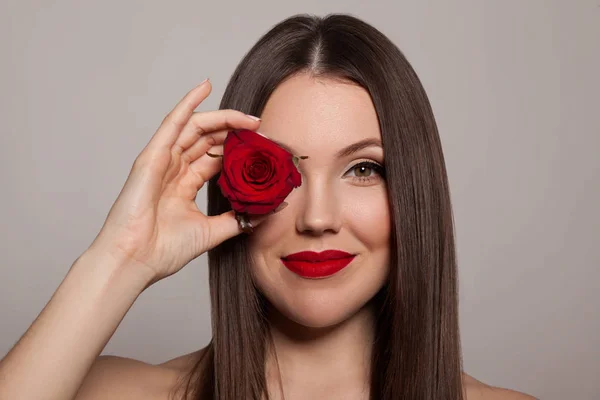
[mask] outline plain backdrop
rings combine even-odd
[[[0,185],[0,305],[0,356],[4,356],[38,315],[80,253],[91,243],[125,181],[134,160],[165,116],[186,92],[207,76],[213,81],[213,93],[198,110],[216,109],[231,73],[247,50],[273,25],[294,14],[350,13],[374,25],[399,46],[417,71],[429,95],[438,122],[448,168],[456,225],[459,264],[461,329],[465,371],[488,384],[516,389],[544,399],[600,399],[600,319],[597,296],[600,285],[600,76],[600,0],[394,1],[248,1],[230,2],[186,1],[20,2],[12,0],[0,4]],[[154,285],[140,296],[103,352],[157,363],[205,346],[211,336],[206,258],[201,256],[175,275]],[[198,205],[205,211],[205,190],[198,197]]]

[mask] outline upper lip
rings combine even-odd
[[[354,256],[354,255],[343,251],[337,250],[326,250],[318,253],[311,251],[304,251],[291,254],[284,257],[283,256],[283,260],[290,261],[297,261],[320,262],[330,260],[345,258]]]

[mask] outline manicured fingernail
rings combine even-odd
[[[252,115],[246,114],[246,116],[255,121],[260,121],[262,120],[258,117]]]

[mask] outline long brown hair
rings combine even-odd
[[[228,108],[259,116],[272,92],[284,80],[299,73],[351,82],[359,85],[369,92],[378,115],[383,144],[387,184],[392,225],[389,280],[373,299],[378,311],[372,357],[370,399],[409,399],[452,400],[463,399],[462,364],[458,318],[457,272],[453,220],[446,168],[437,127],[429,101],[419,78],[401,51],[382,33],[364,21],[347,14],[330,14],[324,17],[303,14],[290,17],[276,25],[261,38],[244,57],[233,74],[222,98],[220,109]],[[231,400],[268,398],[265,373],[266,348],[270,339],[264,298],[254,285],[251,274],[246,235],[238,235],[208,252],[213,337],[204,354],[187,377],[184,398]],[[208,215],[216,215],[232,209],[216,185],[217,175],[208,183]]]

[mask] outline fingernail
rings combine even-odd
[[[246,116],[255,121],[260,121],[262,120],[258,117],[252,115],[246,114]]]
[[[198,84],[198,87],[203,85],[204,84],[209,81],[209,78],[204,79],[201,83],[200,81],[200,84]]]

